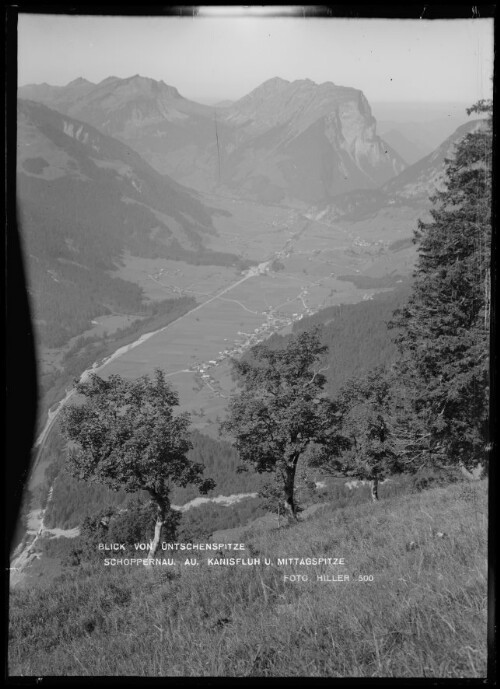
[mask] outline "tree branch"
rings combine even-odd
[[[304,388],[312,384],[317,375],[325,371],[329,370],[330,366],[329,364],[327,367],[317,370],[319,371],[314,372],[314,374],[310,381],[309,381],[302,386]]]

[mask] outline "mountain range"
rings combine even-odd
[[[176,88],[162,82],[136,75],[126,79],[110,77],[95,85],[81,78],[60,87],[45,84],[22,86],[18,96],[40,102],[62,113],[92,125],[104,133],[119,139],[135,150],[157,170],[194,189],[239,194],[261,202],[310,204],[324,201],[340,193],[360,188],[376,188],[405,169],[403,158],[376,134],[376,123],[367,100],[361,91],[327,82],[318,85],[309,79],[290,81],[276,77],[265,82],[244,97],[227,105],[212,108],[184,98]]]
[[[18,197],[23,240],[29,263],[30,288],[39,329],[51,343],[61,342],[88,327],[89,319],[104,312],[137,312],[144,298],[138,285],[110,276],[126,250],[132,256],[172,258],[190,263],[243,267],[247,265],[235,254],[209,251],[210,240],[217,232],[217,216],[231,216],[228,210],[209,208],[195,189],[205,189],[226,196],[307,208],[307,216],[329,221],[374,217],[379,211],[404,206],[409,224],[430,206],[429,197],[442,182],[445,159],[451,156],[458,140],[481,124],[479,120],[461,126],[430,154],[408,167],[376,134],[376,124],[365,96],[355,89],[303,80],[270,79],[242,99],[213,108],[184,99],[174,87],[136,75],[128,79],[109,77],[97,85],[80,78],[65,86],[35,85],[20,87],[18,106]],[[377,221],[373,220],[371,233],[377,235]]]
[[[203,238],[215,233],[212,220],[216,212],[203,205],[193,193],[156,171],[128,146],[87,124],[32,101],[18,100],[17,195],[22,238],[29,265],[29,285],[39,326],[52,341],[60,341],[84,329],[90,318],[107,310],[138,310],[142,301],[141,291],[135,284],[110,276],[108,271],[115,270],[125,250],[136,256],[182,259],[188,262],[240,266],[240,260],[234,255],[207,251]]]

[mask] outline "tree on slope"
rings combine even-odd
[[[454,159],[446,161],[446,188],[434,196],[431,222],[420,221],[415,236],[419,252],[412,295],[405,307],[395,312],[392,325],[399,328],[396,341],[400,351],[399,374],[412,410],[412,416],[406,420],[406,453],[416,461],[471,466],[486,459],[488,436],[490,280],[492,109],[491,102],[482,101],[469,109],[468,113],[487,113],[490,117],[482,121],[458,143]]]
[[[326,445],[313,454],[311,464],[318,467],[335,476],[341,475],[371,482],[372,501],[378,500],[378,486],[380,481],[404,470],[405,466],[397,450],[397,441],[393,422],[394,400],[394,385],[389,373],[379,366],[362,377],[352,378],[342,388],[337,398],[338,408],[341,414],[341,432],[344,439],[343,448],[337,456]]]
[[[304,332],[290,340],[286,348],[274,350],[263,344],[254,347],[252,360],[240,361],[232,360],[236,376],[242,390],[230,400],[228,419],[222,424],[222,431],[233,437],[235,446],[242,460],[254,465],[258,472],[274,473],[283,490],[283,506],[285,515],[292,520],[297,519],[297,507],[294,494],[295,478],[298,461],[312,443],[328,443],[332,453],[336,451],[337,428],[340,418],[334,403],[321,395],[326,381],[320,361],[327,348],[320,343],[318,330],[310,332]]]
[[[62,431],[65,438],[76,445],[68,451],[68,462],[71,473],[82,480],[100,483],[113,490],[123,489],[128,492],[147,491],[156,506],[156,525],[149,556],[153,557],[158,547],[162,528],[170,510],[169,496],[172,485],[184,486],[194,483],[203,494],[214,486],[212,479],[202,479],[203,465],[191,463],[186,454],[191,448],[189,433],[189,414],[174,415],[173,410],[179,403],[177,394],[170,388],[161,370],[157,369],[152,381],[147,375],[135,380],[126,380],[115,374],[105,380],[92,373],[87,381],[76,384],[76,392],[85,398],[83,403],[65,407],[62,412]]]

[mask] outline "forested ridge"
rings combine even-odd
[[[241,270],[249,265],[233,254],[208,251],[200,245],[194,251],[183,248],[165,225],[160,226],[158,220],[151,210],[142,205],[121,203],[119,190],[112,187],[106,178],[99,189],[96,185],[64,178],[52,181],[33,179],[20,173],[18,177],[21,233],[28,266],[28,285],[33,311],[36,315],[35,329],[42,344],[49,347],[59,347],[75,336],[91,327],[90,321],[95,317],[115,313],[136,314],[148,308],[142,289],[134,283],[111,275],[117,269],[124,246],[135,256],[150,258],[166,258],[201,265],[235,266]],[[156,227],[162,230],[153,242],[151,234]],[[189,222],[184,220],[184,229],[189,232]]]
[[[294,335],[319,327],[319,336],[322,344],[329,348],[321,360],[321,365],[330,367],[324,372],[326,379],[325,391],[330,395],[337,393],[343,384],[353,376],[367,372],[377,366],[392,364],[397,356],[397,351],[393,337],[387,327],[387,323],[391,320],[394,310],[404,304],[410,293],[410,282],[405,282],[392,290],[374,295],[373,299],[354,304],[330,306],[293,324],[292,335],[274,335],[265,343],[274,348],[284,348]],[[252,357],[251,349],[245,356]]]

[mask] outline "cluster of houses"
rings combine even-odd
[[[360,253],[373,255],[377,255],[382,254],[386,252],[388,248],[388,242],[381,240],[374,241],[370,242],[365,240],[358,236],[353,241],[351,248],[347,253]]]
[[[200,363],[195,363],[190,370],[197,374],[201,380],[201,382],[205,384],[221,397],[225,396],[219,382],[211,375],[209,371],[230,357],[235,357],[240,356],[249,348],[263,341],[272,334],[282,329],[296,321],[302,319],[304,314],[294,313],[291,315],[281,313],[270,307],[261,313],[266,316],[265,322],[261,325],[255,328],[252,333],[240,331],[236,334],[241,337],[232,346],[228,345],[227,348],[219,352],[217,356],[210,360]],[[307,309],[307,314],[313,313],[312,309]],[[225,338],[226,343],[229,338]]]

